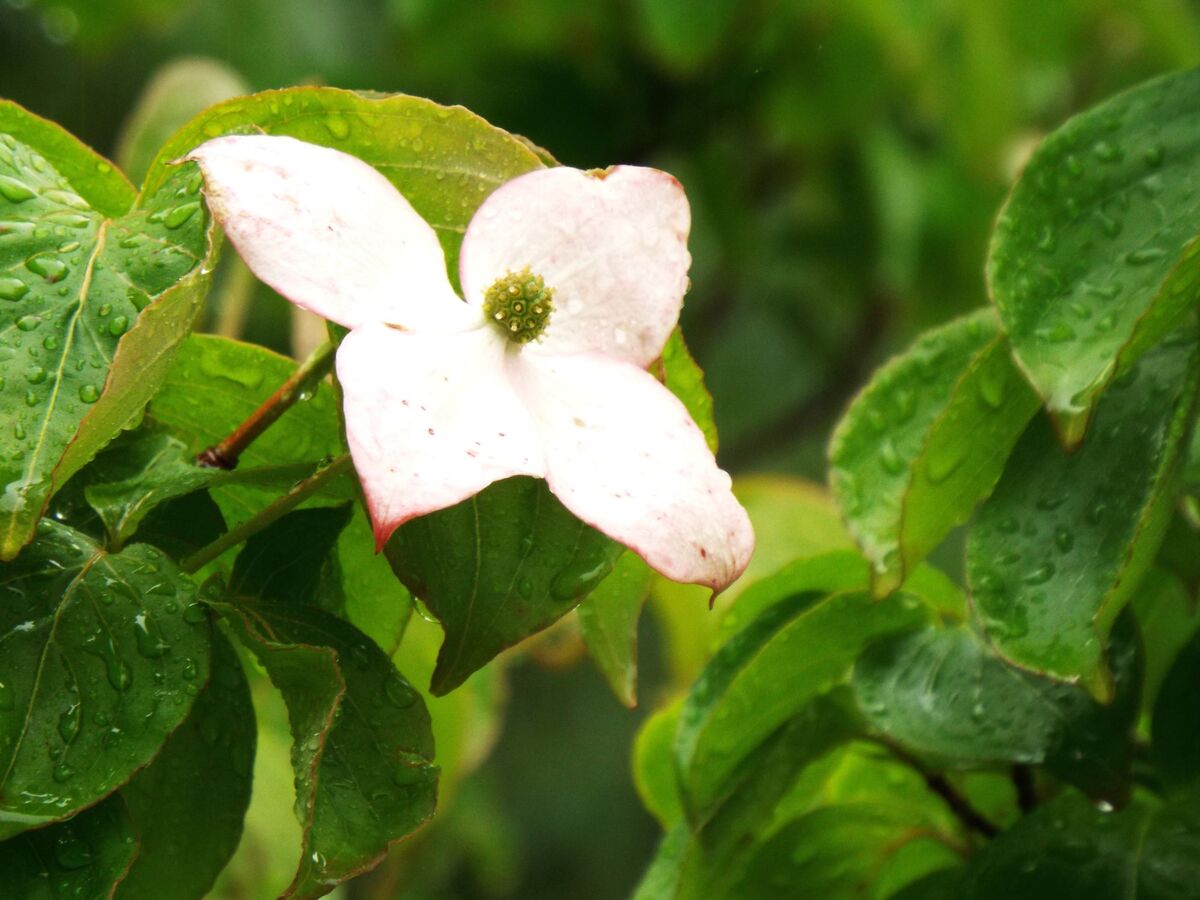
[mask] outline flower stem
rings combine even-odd
[[[286,493],[251,517],[183,560],[179,567],[188,574],[193,573],[231,549],[272,524],[319,490],[332,480],[352,468],[352,462],[349,454],[342,454],[293,487]]]
[[[197,463],[205,467],[231,470],[235,468],[243,451],[306,393],[312,391],[323,377],[330,371],[334,360],[336,345],[329,340],[315,349],[292,375],[244,421],[219,443],[204,450],[197,455]]]

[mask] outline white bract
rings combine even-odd
[[[651,567],[674,580],[723,589],[745,569],[753,547],[753,529],[683,403],[645,370],[658,356],[676,323],[687,284],[689,208],[680,184],[665,172],[621,166],[596,175],[565,167],[540,170],[513,179],[491,194],[472,218],[461,245],[460,276],[465,302],[452,291],[437,235],[387,179],[357,157],[283,136],[233,136],[208,141],[188,155],[203,169],[209,206],[244,259],[258,277],[296,304],[351,329],[337,353],[337,374],[343,389],[347,438],[380,546],[407,520],[459,503],[499,479],[520,475],[542,478],[571,513],[638,553]]]

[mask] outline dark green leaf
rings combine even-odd
[[[136,533],[143,520],[159,505],[201,489],[233,484],[245,484],[274,489],[281,493],[297,481],[312,474],[315,464],[300,463],[279,466],[245,467],[229,471],[198,466],[184,441],[162,429],[151,427],[121,436],[80,474],[87,483],[83,490],[88,502],[100,516],[112,545],[118,547]]]
[[[1195,343],[1169,341],[1145,356],[1106,394],[1087,444],[1074,453],[1064,453],[1044,419],[1036,420],[1021,439],[998,486],[980,511],[968,538],[967,565],[976,608],[997,650],[1018,665],[1067,680],[1078,679],[1100,698],[1111,696],[1111,681],[1104,667],[1103,650],[1109,629],[1153,559],[1170,514],[1173,481],[1177,473],[1196,389]]]
[[[1151,80],[1075,117],[1048,137],[1034,154],[1001,213],[993,237],[987,268],[990,288],[1018,361],[1045,401],[1067,446],[1081,440],[1100,392],[1192,308],[1200,263],[1192,179],[1200,154],[1200,127],[1194,113],[1200,94],[1200,69]]]
[[[149,415],[187,443],[187,455],[192,456],[222,440],[258,408],[296,369],[296,362],[260,347],[210,335],[192,335],[183,343],[163,385],[149,406]],[[297,403],[242,453],[239,468],[261,468],[318,461],[342,452],[338,419],[332,391],[323,382],[310,399]],[[212,487],[212,495],[231,525],[247,518],[279,495],[278,489],[233,481]],[[354,499],[356,491],[349,478],[331,482],[313,503],[339,503]]]
[[[296,510],[250,538],[237,557],[229,581],[228,590],[235,595],[270,601],[301,603],[315,603],[321,586],[322,572],[352,514],[351,505]],[[337,589],[340,595],[341,586],[338,578]],[[339,597],[338,607],[345,602]]]
[[[186,716],[194,698],[185,685],[203,685],[208,679],[210,643],[208,622],[194,602],[195,587],[159,550],[136,544],[113,556],[76,531],[45,520],[35,541],[0,575],[0,631],[5,643],[0,675],[0,835],[7,837],[31,827],[62,819],[108,795],[154,758],[166,738]]]
[[[854,661],[869,641],[889,633],[915,627],[928,620],[931,612],[912,596],[896,595],[883,602],[874,602],[865,591],[852,591],[825,596],[818,593],[798,594],[769,608],[754,624],[742,630],[718,651],[696,681],[682,709],[675,749],[680,782],[689,814],[694,821],[703,821],[730,789],[729,780],[743,760],[755,747],[817,696],[845,680]]]
[[[172,897],[203,898],[238,845],[250,796],[255,747],[255,714],[246,680],[236,653],[222,633],[214,634],[210,683],[202,687],[193,680],[187,684],[200,689],[187,720],[166,741],[157,758],[120,791],[140,840],[140,851],[127,877],[120,883],[114,900],[159,900],[169,886]]]
[[[188,329],[207,280],[205,270],[212,253],[209,220],[199,201],[200,180],[194,166],[177,167],[151,193],[143,194],[131,208],[123,201],[110,215],[90,205],[66,175],[86,158],[94,171],[104,165],[89,150],[64,140],[51,147],[27,144],[0,129],[0,269],[0,296],[9,315],[0,340],[0,375],[9,387],[0,397],[10,428],[5,432],[0,481],[7,486],[0,504],[0,559],[10,560],[29,539],[52,493],[109,440],[137,416],[162,377],[165,361]],[[20,112],[6,105],[0,123]],[[140,323],[140,313],[147,308],[147,322]]]
[[[1157,774],[1169,791],[1175,791],[1195,783],[1200,775],[1200,640],[1192,639],[1180,652],[1165,679],[1153,708],[1152,727],[1152,756]]]
[[[1163,805],[1139,802],[1119,813],[1092,806],[1077,794],[1067,793],[1028,816],[978,854],[969,866],[961,894],[963,900],[1150,900],[1195,900],[1200,897],[1200,800],[1193,791]]]
[[[405,523],[397,530],[384,551],[398,577],[441,622],[446,634],[430,688],[435,695],[448,693],[504,649],[547,627],[575,607],[612,569],[621,547],[573,517],[538,479],[512,478],[497,482],[466,502]]]
[[[617,560],[611,574],[579,604],[578,615],[582,636],[590,654],[619,700],[631,708],[637,705],[637,632],[641,611],[649,591],[653,575],[652,571],[634,552],[626,550]]]
[[[243,97],[210,107],[182,128],[162,147],[147,176],[146,187],[152,188],[168,177],[170,163],[206,140],[222,134],[251,131],[289,136],[352,153],[371,165],[389,179],[438,234],[446,252],[449,273],[456,273],[458,249],[465,227],[481,201],[499,185],[520,174],[541,167],[541,161],[524,143],[461,107],[445,107],[428,100],[401,95],[368,94],[323,87],[300,87]]]
[[[67,896],[84,900],[107,900],[125,877],[139,852],[139,846],[134,829],[121,799],[115,796],[65,822],[28,832],[0,843],[0,889],[5,897],[23,900],[57,900]]]
[[[214,606],[262,663],[287,704],[293,740],[292,758],[297,794],[296,810],[304,831],[299,869],[285,896],[315,897],[377,864],[392,843],[413,832],[432,815],[436,801],[437,768],[432,765],[433,741],[429,715],[420,697],[376,645],[350,625],[317,608],[294,603],[240,602],[236,605],[214,601]]]
[[[990,310],[982,310],[924,335],[911,349],[879,370],[842,419],[830,444],[831,483],[849,527],[873,566],[873,589],[879,597],[898,587],[908,572],[966,517],[997,482],[1008,454],[1037,406],[1036,397],[1016,370]]]
[[[1140,642],[1132,616],[1125,616],[1114,632],[1109,657],[1116,684],[1116,699],[1109,707],[1098,704],[1084,689],[1028,673],[1002,662],[969,628],[934,628],[886,637],[871,645],[855,664],[854,685],[864,715],[876,728],[918,754],[937,758],[954,767],[1007,763],[1044,764],[1055,774],[1095,796],[1122,803],[1128,796],[1131,737],[1141,698]]]

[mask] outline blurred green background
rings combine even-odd
[[[1073,112],[1146,77],[1200,61],[1200,10],[1182,0],[598,0],[57,0],[0,0],[0,93],[63,125],[103,152],[115,155],[125,122],[157,71],[181,57],[204,56],[218,64],[192,68],[180,107],[221,98],[242,83],[252,91],[307,82],[412,93],[467,106],[501,127],[523,134],[572,166],[649,163],[679,176],[694,206],[692,287],[683,328],[715,397],[723,464],[735,473],[776,471],[823,479],[823,444],[836,417],[872,369],[921,329],[986,301],[982,264],[990,223],[1022,161],[1041,135]],[[629,743],[643,713],[620,708],[591,668],[576,664],[578,639],[566,628],[507,674],[509,700],[490,760],[447,801],[436,826],[400,850],[377,874],[341,889],[344,897],[608,898],[626,896],[652,851],[658,829],[637,803],[628,774]],[[224,895],[270,897],[275,869],[292,863],[285,739],[272,737],[267,709],[254,818]],[[287,351],[290,338],[287,306],[260,288],[240,329],[247,338]],[[670,687],[655,621],[647,617],[642,634],[642,698],[647,709]],[[476,756],[495,722],[486,710],[502,688],[498,674],[489,684],[483,712],[463,702],[443,713],[478,718]],[[136,164],[137,148],[126,144],[120,155]]]

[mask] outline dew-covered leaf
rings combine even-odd
[[[186,716],[194,698],[185,685],[203,685],[209,676],[210,626],[194,599],[195,587],[161,552],[140,543],[111,555],[79,532],[45,520],[35,541],[0,574],[0,627],[5,649],[0,665],[0,836],[8,837],[32,827],[63,819],[112,792],[155,757],[164,741]]]
[[[609,574],[622,548],[599,532],[571,516],[541,480],[519,477],[497,482],[467,501],[406,523],[397,530],[384,550],[398,577],[442,624],[446,635],[431,682],[432,693],[439,696],[452,690],[502,650],[543,629],[570,611]]]
[[[637,705],[637,634],[641,611],[649,592],[653,574],[649,567],[635,554],[627,550],[617,560],[611,573],[579,605],[577,614],[583,639],[592,658],[619,700],[631,708]]]
[[[333,585],[323,584],[323,572],[343,530],[349,521],[352,511],[349,505],[295,510],[251,537],[237,556],[228,584],[229,593],[266,601],[321,605],[333,612],[338,612],[345,608],[340,576]],[[336,592],[337,598],[331,603],[317,596],[324,590]]]
[[[1193,307],[1200,275],[1195,168],[1200,159],[1200,125],[1194,113],[1200,94],[1200,70],[1195,69],[1154,79],[1077,115],[1048,137],[1034,153],[1000,215],[992,240],[987,268],[991,292],[1018,361],[1042,397],[1068,446],[1081,440],[1098,398],[1106,386]]]
[[[990,310],[979,311],[925,334],[912,348],[880,369],[846,412],[830,444],[831,485],[849,527],[873,567],[873,591],[883,597],[902,583],[904,576],[956,526],[961,524],[999,478],[1008,454],[1037,407],[1037,399],[1015,367]]]
[[[187,443],[187,454],[193,456],[223,439],[260,406],[296,369],[296,362],[258,346],[216,336],[195,334],[184,341],[162,387],[149,406],[149,415]],[[315,462],[342,452],[338,416],[332,390],[323,382],[310,398],[294,405],[241,454],[239,468],[255,468]],[[213,487],[211,494],[231,525],[244,520],[277,497],[280,491],[235,481]],[[308,500],[308,505],[339,503],[354,499],[355,489],[349,477],[329,482],[318,497]]]
[[[999,653],[1021,666],[1067,680],[1078,679],[1100,698],[1111,696],[1111,681],[1104,667],[1103,650],[1109,629],[1153,558],[1170,515],[1172,495],[1196,389],[1195,343],[1171,340],[1147,354],[1105,394],[1088,441],[1073,454],[1063,451],[1044,418],[1034,421],[1019,442],[996,489],[980,510],[968,539],[967,564],[974,605]]]
[[[139,853],[127,877],[120,884],[113,900],[160,900],[167,885],[174,896],[203,898],[238,846],[250,797],[256,733],[255,713],[241,663],[227,639],[219,632],[214,634],[210,678],[207,686],[188,681],[184,690],[198,690],[190,715],[168,739],[156,759],[120,791],[139,839]]]
[[[96,511],[104,525],[111,545],[120,546],[136,533],[143,520],[160,505],[198,490],[233,484],[248,484],[282,493],[295,482],[312,474],[316,464],[301,463],[259,467],[241,467],[232,471],[198,466],[184,441],[163,429],[151,427],[119,437],[84,471],[88,483],[83,490],[89,505]]]
[[[107,900],[126,876],[139,852],[137,836],[124,804],[119,796],[113,796],[67,821],[23,833],[0,843],[0,884],[5,896],[25,900],[58,900],[64,896],[86,900]]]
[[[316,897],[378,863],[390,845],[415,831],[433,814],[439,770],[432,764],[433,742],[429,715],[417,691],[402,677],[385,654],[356,628],[317,608],[289,602],[257,602],[241,597],[234,603],[211,601],[237,635],[256,655],[287,704],[293,740],[292,760],[297,794],[296,811],[304,832],[298,871],[285,897]]]
[[[690,818],[702,822],[729,790],[729,778],[756,746],[818,695],[846,680],[855,659],[868,642],[885,634],[919,626],[931,616],[929,610],[913,597],[897,594],[883,602],[874,602],[866,591],[848,591],[827,596],[814,592],[794,595],[774,605],[720,648],[696,681],[682,709],[675,747],[680,782]]]
[[[205,141],[223,134],[252,132],[289,136],[356,155],[387,177],[437,233],[446,252],[449,272],[456,278],[458,249],[467,223],[482,200],[504,181],[542,166],[537,156],[521,141],[461,107],[446,107],[418,97],[355,92],[325,87],[297,87],[238,98],[210,107],[178,131],[162,148],[147,174],[146,186],[150,189],[168,176],[170,163]]]
[[[10,560],[29,539],[52,493],[138,414],[161,379],[167,361],[188,329],[204,291],[213,250],[208,217],[200,205],[200,178],[194,166],[175,167],[153,190],[135,199],[121,191],[99,170],[112,167],[60,131],[35,127],[30,115],[7,103],[0,110],[0,320],[0,408],[8,425],[0,442],[0,559]],[[96,207],[85,196],[104,203]]]
[[[1195,789],[1164,804],[1140,800],[1118,813],[1107,806],[1096,807],[1077,794],[1066,792],[1016,824],[973,858],[957,896],[963,900],[1113,900],[1196,900],[1200,895],[1200,800]]]
[[[853,682],[863,714],[874,727],[920,756],[937,759],[954,768],[1006,764],[1039,764],[1095,797],[1118,803],[1127,799],[1132,751],[1131,737],[1141,698],[1140,642],[1132,617],[1126,615],[1113,633],[1110,658],[1117,694],[1111,705],[1101,706],[1084,689],[1019,670],[998,658],[979,637],[965,627],[935,627],[886,637],[872,644],[856,662]]]

